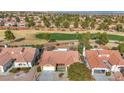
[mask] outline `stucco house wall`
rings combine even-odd
[[[4,72],[3,67],[4,66],[0,66],[0,72]]]
[[[14,62],[14,66],[15,68],[28,67],[32,67],[31,62]]]

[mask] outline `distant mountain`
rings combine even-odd
[[[55,12],[58,13],[73,14],[124,14],[124,11],[53,11],[55,13]],[[53,12],[51,11],[49,11],[51,12]]]
[[[124,14],[124,11],[0,11],[1,12],[7,12],[5,13],[10,12],[18,13],[16,12],[25,13],[53,13],[66,14],[102,14],[100,15],[105,14]]]

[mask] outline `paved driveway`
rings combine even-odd
[[[59,75],[61,72],[49,71],[43,71],[37,79],[39,81],[64,81],[68,80],[67,77],[67,75],[65,71],[63,77],[60,78]]]
[[[36,67],[32,67],[28,73],[23,73],[25,72],[21,71],[17,73],[9,73],[7,72],[1,75],[0,73],[0,81],[30,81],[35,80],[35,75],[37,74],[36,69]]]
[[[54,73],[55,75],[54,71],[43,71],[39,77],[38,80],[41,81],[50,81],[54,80]]]

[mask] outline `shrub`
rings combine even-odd
[[[122,43],[118,45],[118,49],[122,54],[124,51],[124,43]]]
[[[91,72],[87,67],[85,64],[79,63],[75,63],[71,65],[70,65],[68,69],[68,76],[69,80],[79,81],[86,80],[93,80],[91,73]],[[77,70],[77,68],[78,68],[78,69]]]
[[[101,33],[101,35],[100,33],[98,37],[97,35],[98,39],[97,38],[96,43],[104,45],[108,43],[109,41],[109,39],[107,33]]]
[[[37,68],[37,72],[41,72],[41,67],[39,65]]]
[[[20,69],[18,68],[13,68],[9,71],[12,73],[16,73],[20,71]]]
[[[111,76],[111,72],[106,72],[106,76]]]
[[[59,78],[62,78],[64,74],[65,73],[60,73],[59,76]]]
[[[25,67],[21,68],[13,68],[9,71],[12,73],[16,73],[20,71],[23,71],[25,73],[30,72],[28,71],[32,68],[28,67]]]
[[[32,68],[28,67],[29,68],[25,67],[24,68],[20,68],[20,71],[22,71],[26,73],[30,71],[29,70]]]

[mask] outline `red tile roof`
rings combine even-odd
[[[20,47],[16,48],[0,48],[0,65],[4,65],[5,63],[11,59],[16,59],[15,63],[16,62],[31,62],[33,59],[35,54],[36,48],[23,48]]]
[[[108,64],[115,65],[124,65],[124,61],[119,52],[120,51],[114,50],[86,50],[86,57],[89,64],[91,68],[108,68],[108,66],[103,62],[107,61],[110,63]]]
[[[3,65],[7,63],[8,61],[12,60],[11,56],[7,53],[6,53],[2,55],[0,55],[0,65]]]
[[[80,57],[78,51],[44,51],[42,56],[40,64],[41,66],[49,64],[51,65],[62,64],[68,65],[72,64],[76,62],[79,62]]]

